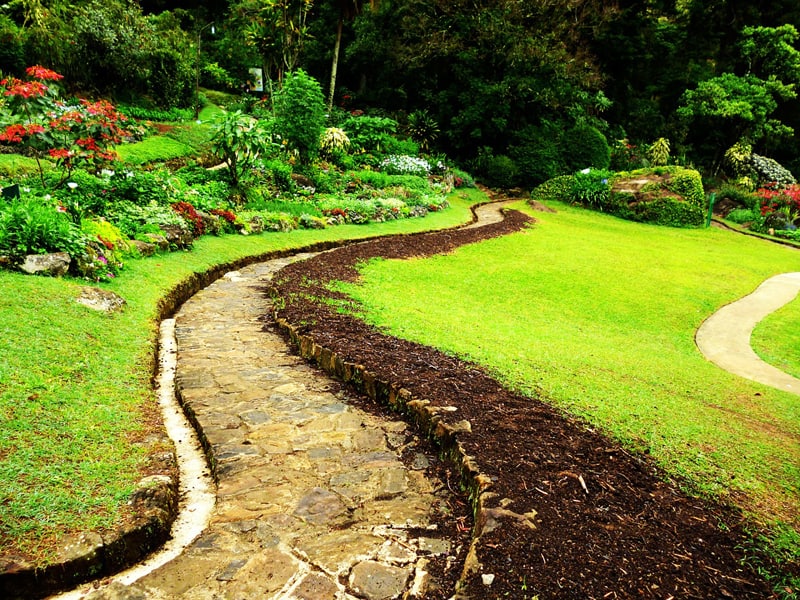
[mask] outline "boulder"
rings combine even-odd
[[[59,277],[65,275],[69,268],[71,261],[69,254],[62,252],[57,253],[28,255],[19,267],[20,270],[29,274],[38,274]]]
[[[165,236],[163,235],[152,233],[148,233],[143,235],[148,241],[143,243],[149,243],[154,245],[160,250],[169,250],[169,242]]]
[[[81,290],[81,295],[77,298],[77,302],[95,310],[107,312],[114,312],[122,309],[126,303],[125,299],[110,291],[95,287],[83,287]]]
[[[195,239],[189,230],[176,225],[159,225],[160,229],[164,232],[166,238],[170,246],[174,246],[181,249],[190,247]]]
[[[141,256],[146,257],[152,256],[158,250],[159,246],[155,243],[149,243],[144,241],[138,240],[132,240],[131,242],[132,246],[136,249]],[[168,243],[163,236],[157,236],[162,238],[165,245],[168,249]]]

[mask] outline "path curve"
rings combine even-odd
[[[372,416],[351,405],[345,396],[328,391],[331,381],[290,352],[281,336],[263,330],[260,316],[271,313],[269,301],[261,293],[262,284],[285,265],[313,255],[301,252],[231,271],[187,301],[175,316],[178,349],[177,390],[205,445],[218,483],[215,506],[208,528],[168,562],[134,568],[122,575],[81,586],[61,597],[97,600],[234,597],[238,598],[340,600],[402,596],[409,599],[424,597],[432,583],[426,567],[430,560],[446,561],[445,571],[459,572],[465,548],[454,549],[445,533],[436,530],[435,513],[452,511],[451,491],[427,469],[437,458],[422,453],[417,436],[401,421]],[[463,227],[478,227],[503,220],[502,210],[511,202],[495,202],[475,207],[475,221]],[[411,453],[412,466],[403,466],[401,455]]]
[[[751,335],[757,323],[770,314],[792,301],[800,292],[800,272],[776,275],[766,280],[752,293],[721,308],[704,322],[697,331],[695,337],[697,347],[708,360],[725,370],[751,380],[792,393],[800,395],[800,380],[763,361],[753,350],[750,344]]]

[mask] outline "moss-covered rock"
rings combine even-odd
[[[672,166],[619,173],[613,177],[609,202],[609,212],[630,220],[677,227],[697,227],[705,224],[706,202],[700,174],[695,170]]]

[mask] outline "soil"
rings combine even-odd
[[[491,477],[491,490],[511,503],[516,514],[537,511],[536,528],[497,529],[482,536],[477,558],[483,568],[466,578],[465,594],[473,598],[610,599],[633,598],[683,599],[774,598],[770,585],[751,568],[742,551],[749,538],[744,531],[745,520],[739,512],[687,495],[645,455],[638,455],[546,403],[545,399],[526,397],[508,391],[478,367],[416,343],[389,337],[354,317],[337,311],[328,300],[346,303],[348,299],[328,289],[329,281],[358,279],[357,265],[376,256],[401,259],[449,252],[458,246],[517,231],[532,224],[531,216],[508,210],[504,221],[482,227],[391,237],[350,245],[289,266],[276,277],[267,293],[283,300],[278,315],[299,327],[320,345],[334,351],[347,361],[367,365],[378,378],[396,383],[435,406],[456,406],[457,420],[467,419],[472,431],[458,433],[466,454],[475,457],[482,473]],[[453,587],[428,595],[432,598],[450,598]],[[488,587],[482,574],[495,575]]]

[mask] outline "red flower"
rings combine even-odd
[[[48,152],[51,157],[58,160],[70,158],[73,154],[68,149],[60,148],[50,149]]]
[[[14,79],[9,87],[4,94],[6,96],[19,96],[26,99],[35,96],[44,96],[48,88],[46,85],[38,81],[24,82],[20,80]]]
[[[18,143],[22,142],[24,137],[27,133],[25,126],[19,124],[15,124],[7,127],[3,133],[0,133],[0,141],[12,143]]]
[[[28,135],[32,135],[40,133],[44,133],[45,129],[42,125],[38,124],[29,124],[27,128],[27,131]]]
[[[57,81],[63,79],[63,76],[58,73],[39,65],[35,65],[27,68],[26,73],[31,77],[36,79]]]

